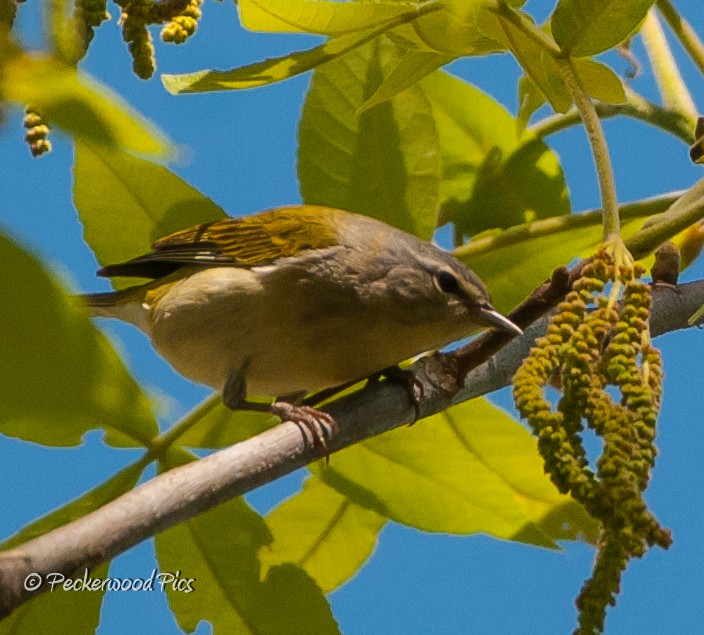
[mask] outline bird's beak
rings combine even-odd
[[[522,335],[523,331],[516,325],[507,318],[493,308],[489,306],[487,307],[480,307],[477,311],[474,317],[481,324],[485,326],[492,327],[511,333],[516,336]]]

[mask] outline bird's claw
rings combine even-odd
[[[328,440],[333,438],[339,431],[339,426],[333,417],[326,413],[309,406],[293,404],[281,401],[272,403],[271,412],[284,421],[291,421],[302,427],[310,433],[313,441],[313,446],[322,450],[327,464],[329,462],[329,449]]]

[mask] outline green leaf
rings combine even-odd
[[[264,518],[274,537],[273,543],[263,547],[260,553],[263,565],[269,567],[288,562],[294,563],[299,566],[314,579],[324,592],[330,592],[351,578],[370,556],[376,545],[378,535],[387,519],[371,509],[359,505],[315,477],[310,477],[305,482],[302,490],[277,507]]]
[[[78,139],[121,148],[143,154],[167,157],[173,153],[173,148],[154,123],[145,120],[126,102],[83,72],[55,58],[33,56],[22,54],[10,58],[4,66],[2,84],[5,99],[19,103],[23,107],[28,104],[40,111],[50,124],[55,124]]]
[[[2,343],[3,362],[0,366],[0,384],[3,388],[3,397],[0,401],[0,433],[50,446],[79,445],[86,431],[103,427],[107,432],[106,440],[113,445],[147,444],[157,433],[157,425],[147,399],[130,375],[106,339],[90,323],[87,317],[35,258],[0,233],[0,258],[4,271],[0,281],[0,297],[13,300],[4,302],[0,311],[0,332],[7,334]]]
[[[556,155],[541,141],[526,135],[519,137],[516,121],[503,106],[475,87],[442,71],[436,71],[423,80],[420,85],[431,104],[436,127],[439,133],[443,162],[440,223],[454,221],[458,234],[472,235],[489,228],[511,226],[525,221],[527,217],[543,217],[568,213],[570,208],[564,176]]]
[[[53,591],[44,593],[18,608],[11,615],[0,622],[0,635],[15,635],[43,633],[70,634],[95,632],[98,626],[104,591],[64,591],[58,584]],[[133,488],[144,468],[144,464],[136,463],[124,469],[104,483],[70,503],[25,527],[16,535],[2,543],[2,549],[9,549],[83,516],[111,501]],[[110,563],[104,563],[91,570],[89,578],[102,580],[108,577]]]
[[[546,98],[554,110],[558,112],[566,112],[572,104],[572,99],[561,75],[557,64],[550,53],[538,44],[512,22],[502,16],[498,19],[506,37],[507,45],[514,54],[526,73],[540,90]]]
[[[416,3],[396,1],[372,0],[357,0],[353,2],[346,2],[315,0],[239,0],[238,4],[241,22],[244,27],[254,31],[273,32],[299,32],[329,35],[340,35],[370,28],[397,18],[403,14],[417,11],[420,5]]]
[[[213,202],[165,167],[132,156],[114,149],[77,143],[74,170],[74,202],[84,227],[85,239],[103,265],[127,260],[147,252],[156,239],[179,229],[224,217],[224,211]],[[122,282],[122,286],[134,285],[134,281]]]
[[[192,93],[252,88],[282,81],[317,67],[322,64],[329,62],[378,36],[380,29],[371,29],[329,39],[323,44],[310,50],[293,53],[282,57],[267,60],[227,71],[204,70],[188,74],[174,75],[162,74],[162,82],[167,90],[173,94]]]
[[[613,70],[604,64],[590,59],[574,59],[573,66],[580,81],[585,90],[590,96],[605,102],[615,104],[625,103],[626,97],[623,82]]]
[[[552,55],[508,20],[502,17],[501,24],[507,39],[507,44],[531,80],[542,93],[555,111],[565,113],[572,105],[572,98],[556,62]],[[587,93],[593,97],[609,103],[624,103],[625,97],[622,81],[610,68],[593,60],[583,59],[575,59],[573,63],[575,71]]]
[[[555,40],[566,53],[578,57],[595,55],[609,49],[623,41],[638,28],[654,0],[582,0],[559,0],[551,18],[551,28]]]
[[[503,538],[523,541],[547,547],[555,547],[555,540],[574,539],[583,534],[593,538],[594,524],[584,519],[577,524],[571,523],[581,515],[574,510],[577,504],[559,493],[545,474],[535,439],[517,422],[485,400],[477,399],[425,420],[412,428],[398,429],[337,453],[328,467],[313,466],[317,476],[355,502],[399,522],[427,531],[469,534],[480,532]],[[565,520],[564,524],[555,522],[556,515]]]
[[[180,591],[172,585],[165,586],[168,601],[179,625],[186,632],[193,632],[201,620],[209,620],[215,633],[300,634],[339,632],[324,595],[309,576],[298,567],[288,564],[271,568],[262,581],[257,552],[272,539],[263,519],[247,505],[243,499],[236,498],[157,535],[154,542],[161,573],[181,574],[183,588],[187,587],[189,578],[194,592]],[[170,452],[171,462],[167,467],[174,467],[176,452]],[[182,452],[180,462],[187,460],[187,454]]]
[[[279,417],[261,412],[238,411],[234,412],[225,407],[221,402],[219,395],[214,395],[198,406],[193,413],[186,415],[185,419],[193,419],[192,424],[176,441],[179,445],[194,448],[206,448],[213,449],[226,447],[250,438],[280,423]],[[173,425],[177,427],[183,423],[179,422]]]
[[[453,60],[453,57],[430,52],[415,50],[407,50],[401,57],[398,63],[391,71],[388,76],[374,93],[360,108],[360,112],[367,110],[380,103],[387,101],[404,90],[410,87],[437,69]]]
[[[455,57],[460,56],[483,55],[488,53],[502,51],[504,47],[496,37],[500,30],[497,17],[487,8],[486,3],[480,0],[445,0],[442,5],[444,9],[419,18],[408,27],[400,30],[399,34],[409,42],[420,48]]]
[[[393,29],[435,9],[437,5],[417,7],[412,5],[414,9],[399,14],[395,17],[375,27],[333,37],[318,47],[277,58],[267,60],[227,71],[204,70],[189,74],[177,75],[162,75],[162,81],[167,90],[174,94],[251,88],[281,81],[297,75],[329,62]]]
[[[419,86],[413,86],[388,101],[359,115],[358,110],[379,87],[398,62],[401,50],[384,38],[379,38],[316,70],[305,103],[299,129],[298,172],[304,202],[333,206],[369,215],[424,238],[430,238],[435,227],[441,174],[438,140],[430,104]]]

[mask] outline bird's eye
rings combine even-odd
[[[442,270],[437,272],[435,276],[438,287],[444,292],[450,294],[456,294],[459,289],[458,279],[450,272],[445,270]]]

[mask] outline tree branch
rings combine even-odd
[[[38,573],[43,577],[52,572],[74,575],[108,560],[157,533],[320,458],[321,452],[295,423],[286,422],[255,437],[158,476],[83,517],[0,554],[0,617],[6,616],[37,593],[46,589],[46,585],[27,591],[23,583],[29,573]],[[462,388],[457,390],[454,354],[438,354],[422,358],[413,367],[424,388],[421,416],[429,416],[455,404],[506,386],[536,337],[545,331],[547,316],[536,321],[523,336],[511,342],[467,375]],[[328,444],[333,452],[411,421],[415,414],[404,389],[398,382],[388,381],[373,385],[330,404],[328,411],[339,423],[340,431]],[[652,334],[656,335],[687,326],[687,320],[704,302],[704,280],[676,288],[657,284],[652,314]],[[564,292],[574,274],[562,268],[543,289],[544,298]]]

